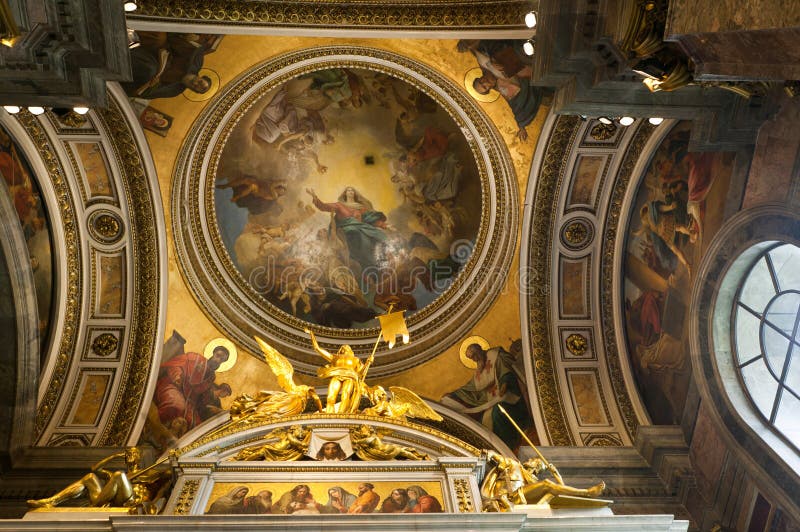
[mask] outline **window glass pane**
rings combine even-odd
[[[743,287],[739,300],[757,312],[762,313],[768,303],[776,294],[765,259],[762,257],[754,266]]]
[[[782,294],[773,300],[766,312],[765,319],[769,321],[780,329],[788,336],[792,335],[799,305],[800,305],[800,294],[792,292]]]
[[[736,316],[736,327],[735,336],[737,356],[738,363],[741,364],[751,359],[761,353],[761,348],[759,338],[760,320],[748,311],[740,307],[737,307]]]
[[[769,420],[777,388],[777,383],[768,372],[765,365],[760,360],[752,364],[745,367],[741,370],[745,385],[755,404],[764,416]]]
[[[794,345],[792,357],[785,382],[785,385],[799,395],[800,395],[800,347]],[[797,411],[798,418],[800,418],[800,410]]]
[[[790,244],[787,244],[774,249],[770,253],[774,268],[782,290],[800,288],[800,269],[797,262],[800,261],[800,248]]]
[[[789,340],[784,336],[770,327],[764,326],[762,330],[764,343],[764,350],[767,362],[776,376],[776,378],[780,378],[789,345]]]
[[[800,412],[800,402],[794,397],[784,391],[776,418],[775,424],[776,428],[794,444],[796,445],[800,444],[800,415],[797,414]]]

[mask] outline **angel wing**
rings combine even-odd
[[[273,347],[268,344],[262,339],[255,335],[254,337],[265,357],[266,361],[277,378],[278,383],[283,390],[290,393],[295,392],[297,387],[293,380],[293,367],[289,361]]]
[[[395,386],[389,386],[392,396],[390,403],[391,407],[405,409],[405,415],[412,418],[427,419],[440,422],[443,418],[437,413],[415,393],[403,387]]]

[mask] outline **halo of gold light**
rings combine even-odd
[[[459,351],[460,360],[464,366],[470,369],[477,369],[477,363],[467,357],[466,353],[468,346],[475,344],[479,344],[484,351],[489,349],[489,344],[487,340],[481,336],[476,335],[467,338],[462,342]]]
[[[221,337],[210,340],[205,346],[203,354],[206,359],[210,359],[213,355],[214,349],[219,346],[224,347],[229,351],[229,358],[225,362],[224,361],[216,371],[218,373],[224,372],[231,368],[237,361],[238,352],[234,343],[230,340],[224,337]]]
[[[486,103],[490,103],[495,101],[499,98],[500,94],[497,90],[492,89],[486,94],[480,94],[476,92],[473,86],[474,80],[482,76],[482,69],[479,67],[475,67],[466,72],[464,81],[464,85],[467,91],[472,97],[478,101]]]
[[[200,102],[207,100],[213,96],[218,91],[221,82],[219,76],[215,71],[208,68],[201,68],[198,72],[198,77],[208,76],[211,80],[210,88],[205,93],[199,93],[187,88],[182,93],[184,97],[191,101]]]

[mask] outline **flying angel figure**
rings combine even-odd
[[[388,398],[386,391],[382,386],[368,387],[367,394],[373,406],[364,410],[364,414],[404,420],[408,417],[438,421],[442,421],[442,417],[437,413],[415,393],[403,387],[390,385],[391,399]]]
[[[283,391],[273,391],[263,390],[258,392],[253,398],[245,393],[234,400],[230,409],[230,413],[232,421],[244,421],[251,423],[266,420],[298,415],[304,412],[309,399],[313,399],[319,411],[322,411],[322,405],[319,397],[311,386],[299,385],[293,381],[293,374],[294,370],[290,362],[274,348],[256,335],[255,339],[264,354],[266,361],[277,378],[279,385]]]

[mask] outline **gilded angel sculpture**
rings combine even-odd
[[[95,507],[127,507],[131,513],[141,513],[155,514],[163,507],[164,498],[172,484],[173,478],[172,470],[168,467],[161,467],[161,461],[146,468],[140,468],[141,453],[139,447],[129,447],[122,451],[110,455],[92,466],[91,471],[55,494],[47,498],[26,501],[30,508],[49,508],[60,505],[68,500],[84,497],[88,500],[89,505]],[[124,459],[126,466],[125,470],[116,470],[106,469],[108,464],[120,458]]]
[[[277,377],[278,384],[284,391],[271,391],[263,390],[258,392],[255,397],[244,394],[234,400],[230,409],[230,413],[232,421],[239,421],[254,422],[301,414],[305,409],[309,399],[314,399],[319,411],[322,411],[322,405],[319,397],[311,386],[294,384],[293,375],[293,368],[290,362],[275,349],[259,337],[254,337],[263,353],[268,364]]]
[[[424,460],[428,459],[428,455],[413,448],[383,441],[374,427],[366,425],[361,425],[360,427],[350,430],[351,438],[352,443],[358,458],[365,461],[381,461],[398,459],[413,460]]]
[[[277,441],[244,449],[234,457],[233,461],[254,461],[258,460],[275,461],[294,461],[299,460],[306,454],[311,438],[311,432],[304,427],[297,425],[286,428],[278,428],[269,433],[264,439],[269,440],[277,438]]]
[[[601,482],[587,489],[575,488],[565,484],[560,474],[553,464],[539,458],[530,459],[522,463],[515,459],[503,456],[493,451],[487,451],[487,463],[494,465],[486,475],[480,487],[484,511],[504,512],[512,509],[515,504],[546,504],[556,496],[563,495],[585,499],[584,506],[605,506],[611,502],[593,498],[601,494],[605,488],[605,483]],[[538,478],[545,471],[549,471],[555,480]]]
[[[310,336],[314,350],[329,363],[318,369],[318,377],[330,379],[327,393],[325,412],[332,413],[352,413],[357,411],[360,402],[362,385],[364,381],[371,359],[365,364],[354,354],[351,347],[346,344],[341,346],[334,355],[320,347],[313,332],[308,329],[304,329]]]
[[[386,391],[382,386],[366,387],[366,394],[374,406],[363,410],[364,414],[387,417],[404,420],[408,417],[438,421],[444,419],[422,400],[418,395],[404,387],[390,385],[391,399],[388,398]]]

